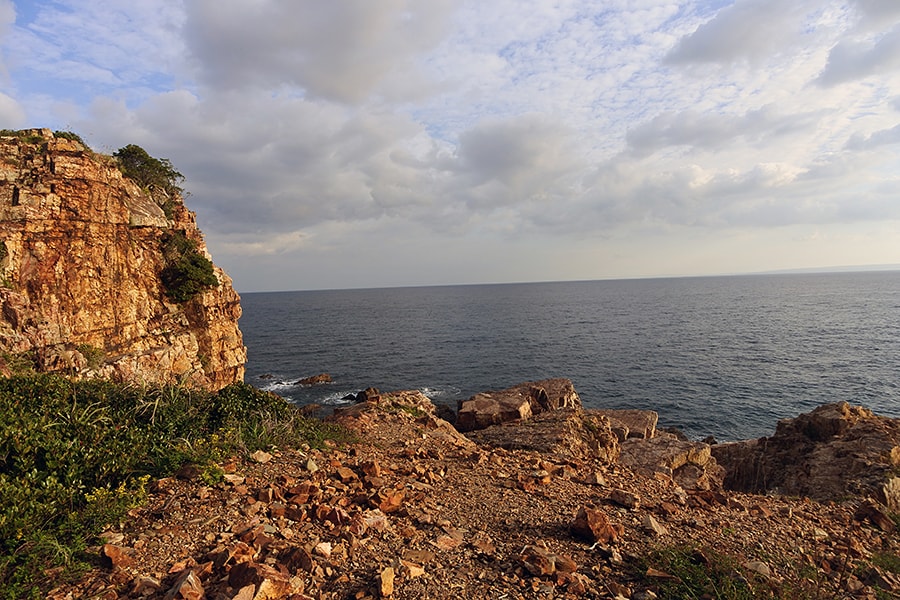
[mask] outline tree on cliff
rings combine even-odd
[[[184,192],[178,184],[184,180],[184,176],[176,170],[168,159],[158,159],[151,156],[141,147],[133,144],[129,144],[112,154],[118,160],[120,168],[124,175],[145,188],[152,190],[156,189],[163,190],[169,195]]]
[[[188,301],[205,290],[217,286],[219,282],[215,274],[212,262],[198,251],[196,242],[186,237],[182,230],[165,234],[162,239],[162,249],[165,265],[160,274],[161,281],[165,287],[167,296],[176,303],[183,303]]]

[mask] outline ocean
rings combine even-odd
[[[764,275],[259,293],[242,293],[243,316],[240,325],[249,354],[245,381],[301,404],[340,405],[344,396],[372,386],[381,390],[420,389],[434,401],[452,406],[478,392],[502,389],[518,383],[553,377],[571,378],[586,408],[638,408],[658,411],[661,426],[676,427],[695,440],[713,435],[719,442],[771,435],[779,418],[796,416],[826,402],[846,401],[888,416],[900,417],[900,271],[869,272]],[[330,384],[307,387],[295,385],[297,379],[326,372],[335,380]]]

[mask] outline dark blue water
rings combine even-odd
[[[437,402],[452,404],[477,392],[549,377],[571,378],[586,407],[639,408],[659,411],[661,425],[679,427],[694,439],[712,435],[721,441],[771,435],[778,419],[803,413],[825,402],[845,401],[866,406],[881,414],[900,417],[900,272],[885,272],[717,277],[243,294],[241,327],[248,350],[247,382],[302,403],[337,403],[344,395],[372,386],[382,390],[421,389]],[[291,383],[322,371],[333,375],[334,384],[304,388]]]

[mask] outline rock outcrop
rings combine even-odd
[[[570,379],[555,378],[532,382],[526,382],[503,390],[478,393],[469,399],[459,403],[456,426],[460,431],[465,432],[481,429],[494,425],[507,422],[526,419],[538,413],[565,408],[581,408],[581,402]]]
[[[217,284],[185,302],[177,303],[168,297],[159,275],[165,266],[161,242],[166,233],[179,232],[196,244],[198,253],[209,256],[194,217],[177,193],[166,197],[166,212],[153,194],[122,175],[113,157],[96,154],[78,141],[38,129],[0,135],[0,349],[4,371],[9,372],[15,361],[28,360],[40,371],[63,371],[76,376],[100,376],[118,380],[154,383],[180,382],[199,388],[217,389],[243,378],[246,353],[237,321],[241,313],[239,298],[225,272],[214,266]]]
[[[773,490],[783,494],[804,496],[819,500],[836,500],[858,495],[874,497],[892,512],[900,511],[900,420],[877,416],[867,409],[843,402],[823,405],[806,414],[779,421],[774,436],[745,441],[714,445],[711,450],[715,458],[727,471],[725,486],[732,490],[760,493]]]

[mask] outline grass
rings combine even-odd
[[[171,386],[155,388],[116,384],[101,379],[75,382],[56,375],[32,374],[0,379],[0,598],[42,598],[50,585],[83,572],[89,563],[84,551],[106,527],[121,520],[130,509],[144,501],[149,479],[169,475],[187,462],[203,466],[203,479],[213,484],[223,476],[215,463],[233,455],[274,447],[321,446],[352,441],[344,429],[300,416],[296,408],[281,398],[244,384],[233,384],[214,394]]]
[[[741,566],[745,560],[707,546],[677,545],[659,548],[637,562],[634,576],[645,585],[654,589],[660,599],[682,600],[693,599],[746,600],[759,599],[798,600],[828,600],[845,597],[840,588],[843,581],[843,576],[833,579],[826,576],[813,566],[796,564],[784,565],[783,572],[789,575],[781,579],[764,577]],[[669,577],[653,577],[647,574],[650,568],[666,573]],[[890,557],[882,559],[894,566],[898,566]],[[873,558],[873,565],[879,559]]]

